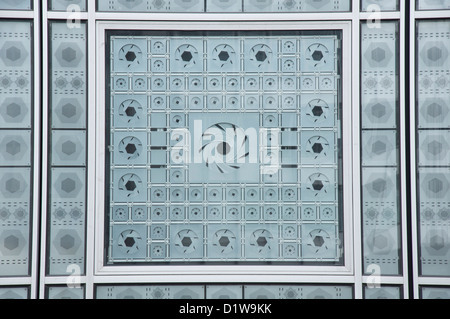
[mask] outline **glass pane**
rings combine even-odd
[[[386,11],[398,11],[399,9],[399,0],[362,0],[361,3],[361,11],[375,12]]]
[[[416,4],[417,6],[417,10],[435,10],[450,9],[450,1],[448,0],[417,0]]]
[[[449,236],[450,230],[450,130],[450,91],[449,87],[450,79],[450,20],[418,21],[417,40],[417,117],[417,133],[416,138],[418,159],[417,164],[418,213],[420,241],[420,262],[421,274],[425,276],[450,276],[450,240]]]
[[[372,28],[371,24],[362,23],[361,28],[361,116],[362,130],[361,134],[362,192],[362,204],[364,273],[369,274],[395,275],[400,273],[401,263],[401,223],[399,171],[399,124],[398,112],[399,108],[398,81],[398,22],[382,22],[380,28]]]
[[[0,300],[4,300],[17,299],[17,300],[22,299],[29,299],[29,287],[0,287]]]
[[[46,289],[46,299],[84,299],[85,293],[85,288],[86,287],[82,286],[79,288],[63,286],[47,286]]]
[[[98,10],[101,11],[133,12],[181,12],[179,13],[188,12],[205,12],[205,5],[203,0],[142,0],[138,1],[120,0],[98,0]]]
[[[30,0],[1,0],[0,3],[0,10],[31,10],[32,6],[32,1]]]
[[[351,286],[315,285],[270,285],[205,285],[132,285],[101,285],[96,287],[96,298],[99,299],[353,299],[353,289]]]
[[[66,23],[54,22],[50,24],[50,35],[51,39],[50,48],[50,110],[51,128],[49,137],[50,161],[50,180],[49,189],[50,199],[48,211],[48,275],[68,275],[75,272],[80,275],[84,273],[85,253],[86,190],[86,99],[87,72],[86,67],[86,24],[81,24],[80,28],[70,28]]]
[[[421,286],[420,289],[421,299],[450,299],[450,287],[427,287]]]
[[[353,299],[353,290],[351,286],[316,285],[246,285],[244,288],[244,299]]]
[[[396,299],[402,299],[402,294],[403,296],[402,290],[402,286],[383,286],[375,288],[367,287],[369,286],[364,286],[364,299],[387,299],[391,300]]]
[[[350,0],[338,0],[334,1],[324,0],[301,0],[297,1],[293,0],[243,0],[244,12],[325,12],[330,11],[328,12],[350,11]]]
[[[115,33],[110,36],[108,85],[107,104],[106,167],[109,173],[106,178],[108,229],[108,263],[227,262],[250,262],[254,263],[303,262],[342,264],[342,253],[340,243],[342,228],[341,218],[340,165],[338,160],[340,153],[340,61],[338,36],[329,32],[194,32],[164,33],[151,32],[146,36],[125,36]]]
[[[49,10],[56,11],[62,11],[75,12],[86,11],[86,0],[50,0],[49,2],[50,6]]]
[[[350,11],[350,0],[337,0],[333,1],[325,0],[208,0],[204,1],[200,0],[176,0],[172,1],[164,0],[148,0],[140,1],[118,0],[98,0],[98,11],[115,11],[154,12],[195,12],[199,13],[204,12],[301,12],[323,12]]]
[[[33,91],[33,69],[32,26],[30,22],[16,22],[0,20],[0,63],[0,276],[25,276],[29,275],[32,210],[32,162],[33,146],[32,142],[33,130],[32,118],[34,114]]]

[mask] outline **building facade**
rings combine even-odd
[[[63,0],[5,0],[0,2],[0,298],[100,298],[195,299],[246,298],[295,299],[450,298],[450,2],[446,0],[391,1],[357,0],[130,0]]]

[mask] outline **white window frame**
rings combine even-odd
[[[97,51],[94,57],[96,61],[96,107],[88,109],[90,122],[96,124],[90,126],[89,131],[90,140],[96,139],[95,152],[89,154],[88,165],[91,169],[95,166],[95,172],[89,172],[95,175],[95,184],[88,193],[88,202],[95,201],[95,276],[108,275],[118,276],[134,275],[144,276],[146,280],[153,282],[217,282],[218,278],[223,282],[251,282],[255,281],[273,282],[294,281],[307,276],[319,276],[312,279],[316,282],[333,281],[323,275],[336,276],[354,276],[354,234],[355,225],[353,204],[355,197],[353,186],[353,177],[358,171],[359,162],[355,163],[353,157],[354,152],[359,153],[359,146],[355,143],[343,143],[343,192],[344,218],[343,222],[344,234],[344,266],[288,266],[262,265],[258,266],[240,265],[171,265],[113,266],[105,265],[104,255],[105,215],[105,102],[106,82],[105,76],[106,54],[105,49],[106,31],[113,30],[180,30],[180,23],[170,21],[156,22],[98,21],[97,26]],[[354,141],[354,136],[359,134],[359,118],[353,118],[355,113],[352,109],[360,105],[352,103],[352,82],[359,81],[359,77],[353,79],[351,71],[352,55],[352,43],[351,23],[343,21],[311,22],[294,22],[290,21],[280,22],[222,22],[218,24],[197,21],[183,23],[183,30],[200,30],[204,31],[227,30],[272,30],[323,30],[342,31],[342,119],[343,141]]]

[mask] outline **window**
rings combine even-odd
[[[267,263],[289,262],[341,264],[342,212],[341,169],[339,161],[341,154],[341,61],[339,32],[262,32],[258,31],[182,32],[136,32],[132,34],[114,31],[108,34],[108,73],[106,147],[106,192],[109,199],[108,263],[138,262]]]

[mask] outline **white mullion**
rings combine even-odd
[[[37,299],[39,287],[38,278],[38,269],[37,265],[39,261],[38,249],[39,237],[39,221],[40,205],[41,199],[38,195],[41,188],[41,164],[40,157],[42,144],[40,144],[41,130],[40,118],[42,108],[40,107],[41,87],[40,79],[41,54],[40,49],[41,37],[40,33],[41,29],[39,4],[39,0],[34,0],[33,35],[33,39],[34,43],[33,47],[34,57],[33,65],[34,69],[33,76],[34,74],[34,101],[33,106],[34,110],[33,129],[33,138],[34,152],[32,161],[33,165],[33,178],[32,197],[33,201],[32,220],[31,219],[32,225],[30,237],[31,243],[30,247],[31,251],[31,276],[32,282],[30,295],[31,299]]]
[[[95,165],[90,165],[92,156],[96,161],[96,138],[89,138],[87,147],[88,149],[88,157],[86,169],[87,173],[86,178],[87,195],[86,202],[87,211],[86,222],[86,276],[85,299],[93,299],[94,295],[94,284],[95,246],[95,182]],[[87,136],[92,136],[96,131],[96,81],[97,77],[96,66],[96,60],[97,52],[96,48],[97,42],[96,32],[95,5],[95,1],[88,1],[87,41],[88,61],[87,59],[88,89],[88,93],[87,112],[88,116],[87,123]]]
[[[125,21],[174,21],[178,22],[199,21],[225,21],[282,21],[324,21],[330,21],[330,12],[316,13],[303,12],[291,13],[147,13],[125,12],[96,12],[96,20]],[[350,12],[333,12],[331,20],[351,20],[354,15]],[[279,18],[281,14],[283,18]]]
[[[55,20],[67,20],[74,19],[75,15],[75,13],[71,12],[57,11],[51,11],[47,12],[48,19]],[[89,16],[89,14],[85,12],[76,12],[76,18],[82,20],[87,20]]]
[[[400,58],[398,62],[399,64],[399,75],[400,81],[399,86],[400,120],[400,166],[401,208],[401,227],[402,251],[403,295],[405,299],[409,298],[409,292],[408,245],[407,198],[406,192],[407,188],[406,178],[408,171],[406,165],[406,149],[407,151],[406,138],[407,134],[406,129],[406,94],[405,89],[407,86],[405,74],[406,69],[405,60],[402,64],[402,58],[406,57],[408,51],[405,46],[406,40],[406,5],[404,1],[400,1],[400,7],[401,17],[399,23],[399,53]]]
[[[320,276],[316,277],[312,276],[289,276],[267,275],[263,276],[253,275],[234,276],[231,280],[225,276],[207,275],[196,275],[170,276],[170,277],[155,275],[151,276],[147,275],[143,276],[123,276],[119,275],[115,276],[95,276],[95,284],[141,284],[145,283],[150,284],[171,284],[175,283],[180,285],[185,284],[220,284],[231,283],[239,285],[240,284],[252,283],[267,284],[289,284],[293,285],[298,284],[322,284],[335,285],[333,284],[353,285],[354,281],[354,276]]]
[[[446,19],[450,18],[450,10],[438,10],[440,11],[435,10],[431,11],[427,10],[428,11],[415,11],[414,15],[415,19]],[[413,11],[413,6],[412,9]]]
[[[362,245],[361,206],[361,176],[360,153],[361,148],[360,135],[360,57],[360,36],[361,32],[360,19],[360,0],[353,0],[352,33],[352,96],[352,121],[353,125],[352,138],[352,155],[353,179],[352,183],[353,191],[353,210],[354,214],[353,218],[354,244],[354,255],[355,299],[363,299],[363,274],[362,270],[363,266]]]
[[[414,293],[413,298],[418,299],[419,297],[419,273],[418,269],[419,267],[418,238],[418,221],[417,190],[417,170],[416,172],[417,160],[414,154],[411,157],[411,169],[410,173],[411,177],[411,212],[412,230],[413,250],[412,254],[413,264],[413,277],[414,287],[413,289]],[[410,109],[411,109],[410,120],[411,125],[410,127],[411,149],[416,150],[416,114],[417,109],[416,104],[416,84],[415,86],[416,76],[416,13],[413,6],[412,9],[410,31],[410,45],[413,48],[410,52],[410,104],[411,102]]]
[[[34,10],[27,10],[29,11],[21,10],[0,10],[0,19],[26,19],[33,20],[35,17],[35,11],[37,11],[37,9],[35,6]]]
[[[42,3],[43,8],[42,17],[42,31],[43,37],[41,42],[42,44],[42,68],[44,71],[42,75],[42,130],[43,134],[42,139],[42,162],[41,195],[42,199],[41,208],[41,236],[40,269],[39,296],[40,299],[45,298],[45,283],[47,262],[46,258],[47,252],[47,221],[48,199],[48,168],[49,152],[48,147],[49,139],[48,135],[49,123],[49,88],[48,84],[49,76],[48,50],[49,40],[49,24],[47,12],[47,0],[43,0]]]
[[[417,282],[418,291],[419,289],[420,291],[420,286],[445,286],[448,288],[450,285],[450,277],[420,277]]]

